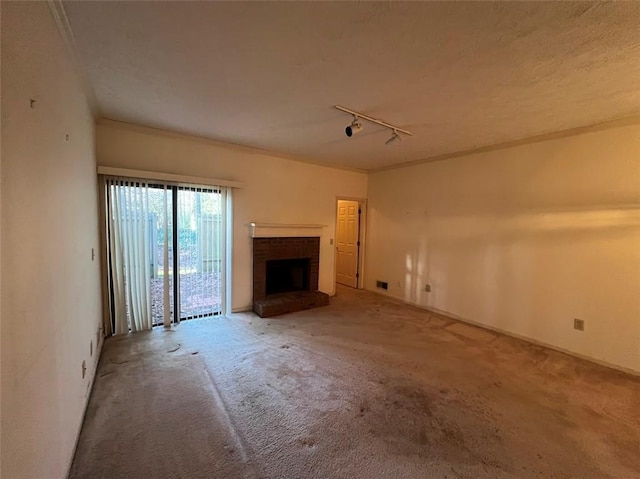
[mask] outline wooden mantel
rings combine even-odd
[[[292,224],[270,223],[257,223],[253,222],[249,224],[249,234],[251,238],[272,237],[318,237],[322,236],[323,228],[328,225],[316,224]]]

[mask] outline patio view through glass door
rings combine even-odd
[[[200,318],[220,313],[222,305],[222,258],[221,254],[222,236],[222,196],[219,191],[179,187],[177,198],[177,247],[178,255],[180,319]]]
[[[110,298],[113,329],[115,334],[149,328],[156,325],[168,325],[187,319],[202,318],[219,314],[223,311],[224,259],[224,232],[226,191],[222,188],[191,187],[153,184],[141,180],[107,179],[107,220]]]

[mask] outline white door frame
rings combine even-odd
[[[335,206],[334,235],[333,243],[334,261],[334,269],[333,294],[335,295],[336,291],[337,277],[337,247],[338,215],[338,201],[340,200],[357,201],[361,210],[360,219],[360,228],[359,232],[360,244],[358,251],[357,289],[364,289],[364,265],[366,242],[367,205],[367,199],[354,197],[336,196]]]

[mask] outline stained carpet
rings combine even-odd
[[[497,478],[640,477],[640,380],[635,377],[367,293],[342,287],[330,306],[265,320],[248,313],[213,319],[185,322],[175,327],[106,340],[70,478]]]

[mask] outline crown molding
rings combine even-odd
[[[494,144],[476,148],[438,155],[418,160],[414,160],[397,164],[385,166],[368,170],[369,173],[375,173],[440,161],[499,150],[557,139],[619,127],[640,124],[640,115],[633,115],[635,116],[626,117],[578,127],[558,131],[501,143]]]
[[[239,144],[226,142],[202,136],[167,130],[155,127],[131,123],[102,117],[97,120],[97,124],[101,126],[124,129],[146,134],[199,142],[205,143],[214,146],[240,151],[251,154],[271,156],[282,159],[289,160],[321,167],[358,173],[367,174],[367,170],[343,166],[329,164],[301,157]]]
[[[61,0],[46,0],[49,7],[72,64],[74,70],[83,90],[92,115],[94,119],[100,117],[95,94],[93,87],[86,74],[82,66],[74,37],[65,9]]]

